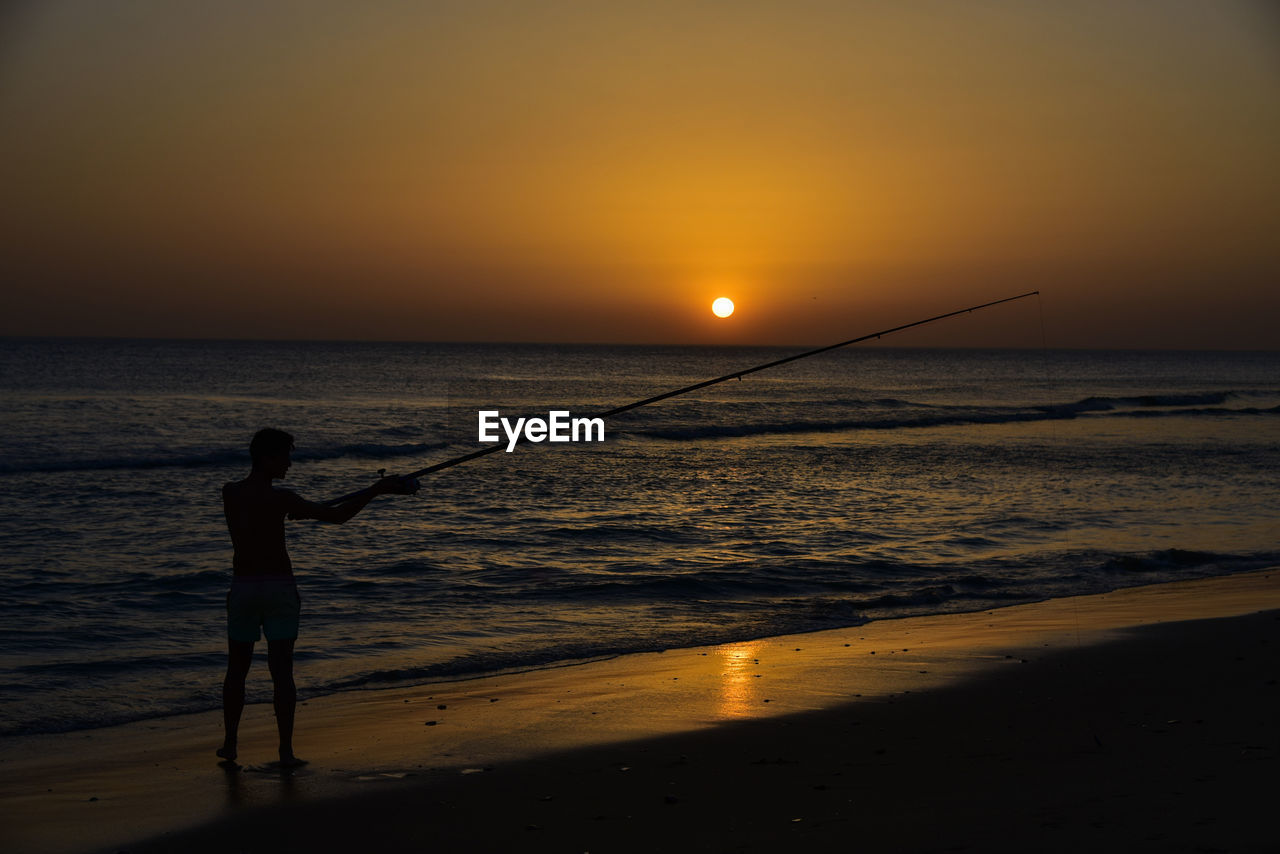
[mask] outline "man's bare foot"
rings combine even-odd
[[[227,761],[235,761],[237,757],[237,748],[236,743],[232,741],[224,742],[223,746],[216,750],[216,755],[221,758]]]
[[[306,760],[298,758],[291,753],[282,753],[280,754],[279,767],[283,769],[288,769],[299,768],[308,764]]]

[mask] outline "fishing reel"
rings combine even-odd
[[[420,490],[421,485],[418,479],[406,476],[391,476],[396,478],[399,488],[395,489],[395,494],[410,495],[416,494]],[[378,469],[378,475],[381,480],[387,478],[386,469]]]

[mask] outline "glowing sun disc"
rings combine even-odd
[[[730,316],[734,311],[734,303],[728,297],[721,297],[714,300],[712,304],[712,311],[718,317],[724,318]]]

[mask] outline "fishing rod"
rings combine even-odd
[[[949,312],[803,352],[772,361],[613,408],[589,417],[603,419],[687,393],[822,353],[885,336],[959,315],[973,312],[1040,294],[1037,290]],[[485,456],[504,449],[501,442],[487,447],[428,466],[410,474],[401,476],[404,480],[411,480]],[[325,502],[328,505],[337,505],[368,493],[368,488]]]

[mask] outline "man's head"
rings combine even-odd
[[[250,454],[254,468],[266,471],[273,477],[282,478],[290,465],[290,453],[294,447],[294,438],[288,433],[274,428],[268,428],[257,431],[250,444]]]

